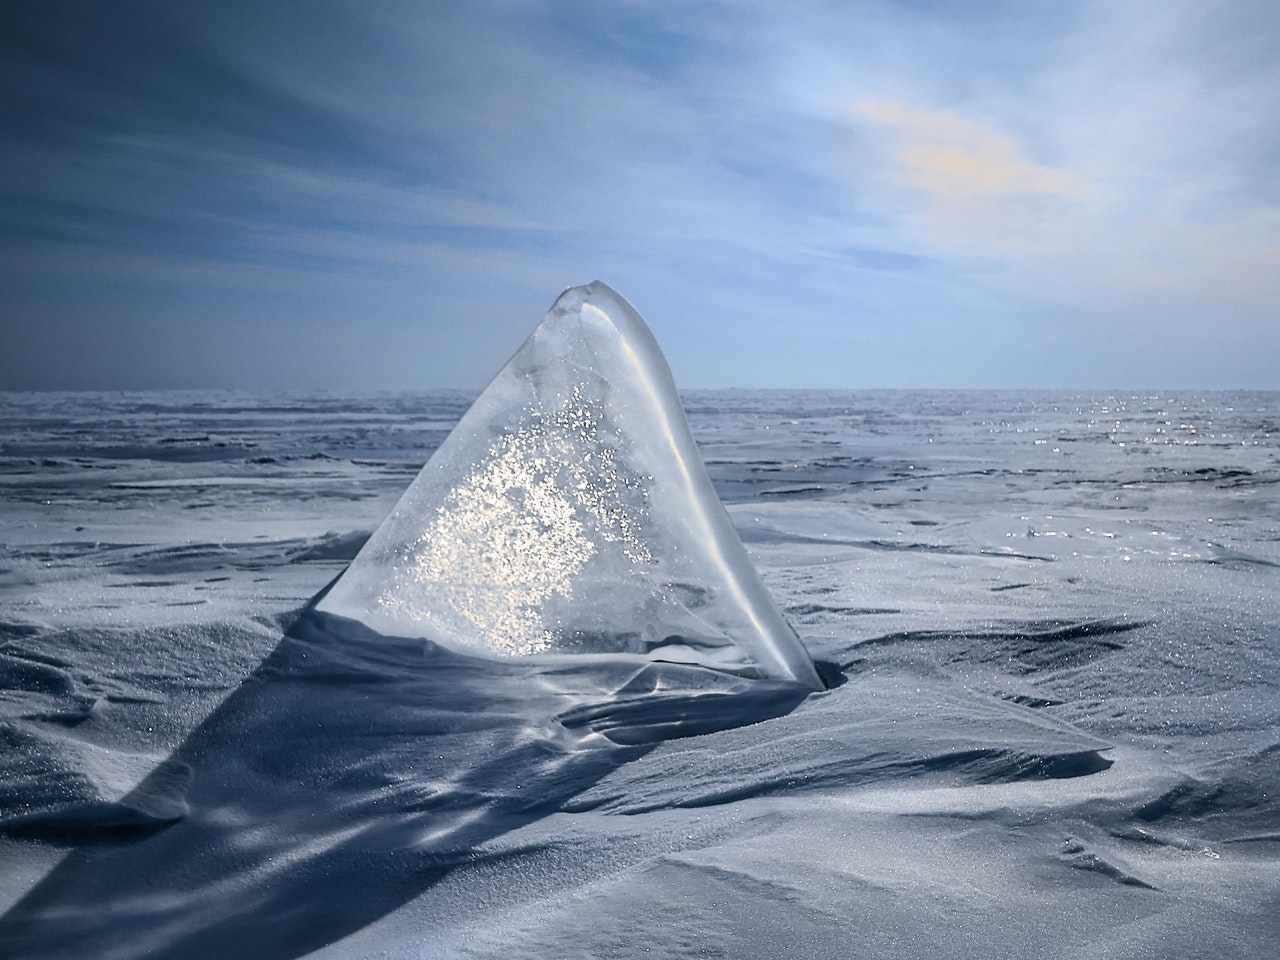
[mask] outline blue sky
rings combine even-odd
[[[1260,2],[887,2],[263,2],[176,3],[15,0],[0,11],[0,388],[421,388],[484,385],[565,286],[600,278],[631,300],[653,328],[682,387],[1280,387],[1280,4]]]

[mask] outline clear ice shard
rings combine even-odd
[[[749,676],[792,679],[819,690],[824,686],[801,642],[768,596],[704,469],[665,361],[652,334],[634,309],[610,288],[597,282],[567,290],[457,424],[351,564],[316,605],[318,611],[353,619],[384,635],[425,638],[463,653],[486,656],[585,653],[631,653],[657,660],[696,663]]]

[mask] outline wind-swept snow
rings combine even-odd
[[[763,581],[831,683],[826,691],[630,655],[494,658],[376,633],[304,608],[345,567],[466,408],[468,398],[190,395],[7,395],[0,412],[0,908],[0,954],[9,957],[509,958],[692,956],[820,958],[1059,957],[1090,960],[1266,957],[1280,935],[1280,742],[1280,484],[1277,394],[721,393],[684,397],[709,473]]]

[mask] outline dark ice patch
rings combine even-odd
[[[895,608],[848,606],[813,603],[792,604],[785,608],[785,612],[793,616],[802,617],[825,614],[833,614],[845,616],[891,615],[901,613],[900,609]]]
[[[1028,624],[1020,629],[980,631],[908,631],[884,635],[863,641],[854,650],[859,655],[848,667],[872,657],[891,656],[893,652],[908,653],[941,663],[999,665],[1001,672],[1022,675],[1081,666],[1125,648],[1116,636],[1146,626],[1140,621],[1108,619],[1082,622]]]
[[[34,636],[41,632],[42,628],[32,624],[0,621],[0,647],[11,640]]]
[[[1229,489],[1261,483],[1276,483],[1276,477],[1257,477],[1253,471],[1241,468],[1206,466],[1195,468],[1150,468],[1147,472],[1147,482],[1160,483],[1208,483],[1223,489]]]
[[[782,716],[795,708],[811,691],[795,682],[742,679],[701,667],[656,662],[645,667],[613,697],[572,708],[555,718],[569,730],[590,730],[617,744],[651,744],[666,740],[697,736]]]
[[[0,689],[28,691],[51,694],[69,694],[75,690],[75,684],[67,665],[32,652],[7,649],[0,652]]]
[[[1060,860],[1071,868],[1094,873],[1120,884],[1150,890],[1157,890],[1155,886],[1139,878],[1128,865],[1119,860],[1112,854],[1105,856],[1078,838],[1069,836],[1063,840],[1057,855]]]
[[[219,543],[201,543],[141,550],[128,557],[106,564],[110,568],[122,574],[144,575],[171,574],[216,569],[233,561],[242,561],[243,553]]]
[[[1241,566],[1246,567],[1253,566],[1274,568],[1280,565],[1273,561],[1259,557],[1213,542],[1206,544],[1211,552],[1209,556],[1200,558],[1198,562],[1214,565],[1229,566]]]
[[[37,722],[50,723],[71,728],[80,726],[100,713],[102,707],[106,700],[100,697],[78,697],[69,707],[25,714],[21,719]]]
[[[183,819],[189,813],[185,796],[192,779],[192,768],[185,763],[169,760],[159,765],[140,787],[122,801],[93,799],[63,804],[50,809],[0,820],[0,833],[15,837],[76,846],[136,840],[146,837]]]
[[[364,530],[342,534],[336,533],[327,533],[317,541],[289,552],[287,556],[290,563],[298,563],[316,561],[352,561],[371,535]]]

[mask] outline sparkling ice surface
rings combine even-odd
[[[549,653],[634,653],[657,659],[699,663],[750,675],[795,679],[819,689],[822,685],[802,644],[768,597],[704,470],[665,362],[651,334],[634,309],[608,287],[595,283],[567,290],[451,433],[317,609],[358,621],[385,635],[422,637],[464,652],[504,656]]]

